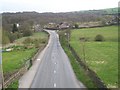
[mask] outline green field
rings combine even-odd
[[[8,86],[5,90],[14,90],[12,89],[17,90],[18,90],[18,86],[19,82],[20,81],[16,80]]]
[[[46,33],[44,32],[40,33],[34,33],[31,37],[30,35],[29,38],[35,39],[37,39],[46,40],[48,38]],[[20,44],[27,38],[28,38],[28,37],[22,37],[24,38],[17,39],[15,42],[16,44]]]
[[[73,69],[76,76],[78,80],[82,82],[88,89],[89,90],[93,89],[94,87],[94,90],[98,90],[96,85],[92,82],[91,78],[88,76],[86,72],[83,68],[77,61],[74,56],[74,54],[73,56],[69,48],[68,47],[67,39],[65,35],[66,32],[67,34],[68,30],[64,30],[66,31],[60,31],[59,34],[60,38],[60,42],[65,52],[68,56]]]
[[[26,60],[28,60],[31,56],[36,50],[35,48],[31,49],[27,50],[29,49],[26,50],[22,50],[16,51],[17,50],[9,52],[5,52],[2,54],[3,60],[3,68],[4,74],[7,74],[13,72],[18,69],[24,64]]]
[[[34,56],[34,55],[38,49],[38,48],[33,47],[28,49],[27,49],[23,46],[19,46],[17,47],[21,49],[16,50],[18,49],[16,49],[12,51],[8,52],[3,52],[2,54],[3,68],[4,76],[8,76],[7,77],[12,74],[16,71],[20,69],[25,63],[25,62],[33,56]],[[48,35],[46,33],[42,32],[37,32],[39,33],[35,33],[31,36],[29,38],[31,38],[34,39],[32,38],[37,38],[43,41],[38,43],[41,45],[39,46],[42,46],[46,44],[44,43],[43,42],[44,39],[44,42],[47,42],[48,38]],[[17,40],[14,42],[17,43],[17,46],[19,42],[20,45],[25,39],[26,38],[28,38],[27,36]]]
[[[97,73],[97,74],[103,81],[107,86],[107,87],[112,88],[118,87],[118,27],[116,26],[107,26],[109,27],[94,28],[82,29],[72,30],[71,33],[70,43],[72,46],[76,51],[82,60],[85,59],[85,61],[89,67]],[[98,34],[102,35],[104,37],[104,41],[100,42],[95,41],[94,39]],[[87,41],[82,41],[81,38],[83,38]],[[85,52],[85,56],[84,54]]]

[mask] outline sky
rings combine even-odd
[[[17,12],[30,11],[34,11],[42,13],[43,12],[67,12],[74,11],[89,10],[95,10],[100,9],[111,8],[118,7],[118,4],[119,0],[0,0],[0,13],[5,12]]]

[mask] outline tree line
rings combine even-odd
[[[91,22],[91,21],[96,22],[102,21],[103,23],[107,21],[110,21],[115,18],[115,15],[106,15],[108,14],[108,10],[104,11],[106,10],[91,10],[87,11],[82,11],[74,12],[58,13],[45,13],[29,12],[25,12],[9,13],[2,13],[2,19],[3,35],[3,39],[7,39],[5,40],[9,42],[3,42],[5,43],[12,42],[16,39],[24,36],[31,35],[32,33],[33,26],[36,24],[40,24],[42,28],[43,27],[50,22],[58,23],[65,22],[72,23],[72,24],[76,23]],[[17,23],[20,24],[20,27],[17,27],[16,25]],[[76,24],[75,27],[78,27]]]

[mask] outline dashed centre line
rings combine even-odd
[[[54,71],[54,75],[56,73],[55,69]]]
[[[40,59],[36,59],[39,61],[40,61]]]
[[[56,83],[54,83],[54,88],[56,88]]]

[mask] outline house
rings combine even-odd
[[[71,25],[66,22],[63,22],[59,24],[59,29],[68,29],[70,26]]]
[[[59,24],[55,23],[51,23],[53,22],[49,23],[48,24],[44,26],[44,28],[53,30],[57,30],[66,29],[70,28],[70,24],[66,22],[63,22]]]
[[[37,24],[33,26],[34,33],[35,32],[42,31],[41,25],[39,24]]]
[[[58,29],[58,27],[56,23],[51,23],[53,22],[49,23],[48,24],[44,26],[44,28],[54,30]]]
[[[18,23],[15,24],[17,25],[15,26],[20,27],[20,24]]]

